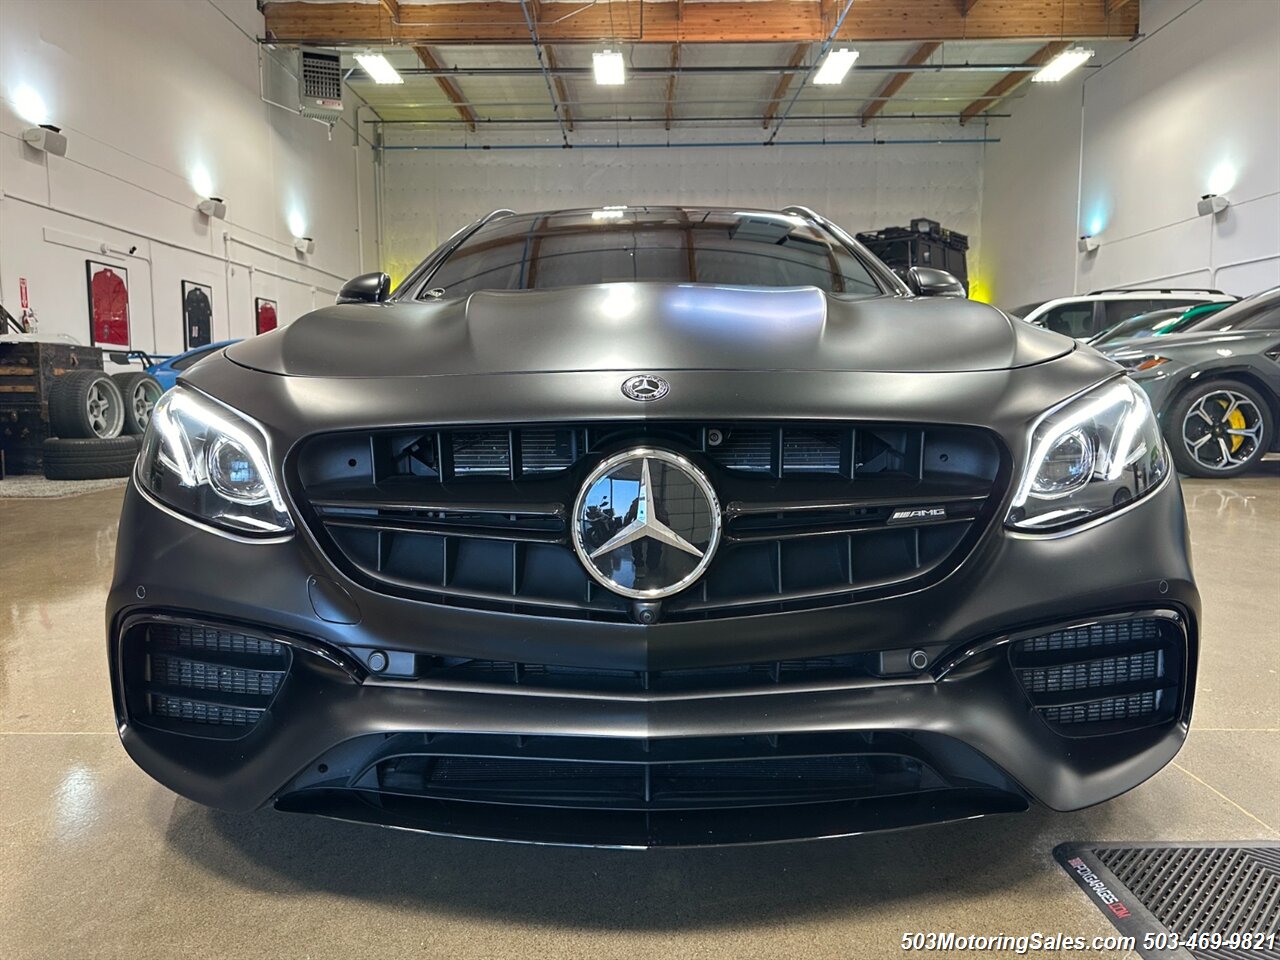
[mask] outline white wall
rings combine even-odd
[[[367,141],[358,150],[350,118],[333,129],[261,101],[258,44],[263,22],[252,0],[58,0],[2,0],[0,12],[0,296],[11,313],[19,313],[19,278],[24,278],[43,333],[66,333],[89,342],[85,260],[114,263],[128,271],[132,347],[168,354],[184,350],[180,281],[195,280],[213,287],[213,339],[252,335],[255,296],[277,300],[282,324],[331,299],[343,280],[377,261],[372,154]],[[49,156],[24,145],[19,137],[30,122],[16,114],[25,88],[38,94],[70,142],[65,158]],[[190,182],[198,166],[208,172],[215,194],[227,200],[228,219],[208,221],[194,210],[199,196]],[[289,215],[297,215],[318,247],[306,258],[293,251]],[[280,66],[268,56],[267,75],[279,77]]]
[[[383,212],[384,267],[397,279],[438,243],[465,224],[499,206],[525,211],[620,203],[737,205],[775,208],[795,203],[812,207],[853,232],[895,225],[906,226],[913,217],[928,216],[977,240],[982,182],[981,145],[961,143],[942,145],[875,145],[671,148],[428,151],[389,149],[384,155]],[[901,138],[957,136],[954,130],[926,124],[896,124],[875,136]],[[760,140],[759,126],[743,130],[719,129],[702,135],[706,141]],[[662,140],[663,131],[637,130],[629,134],[633,142]],[[427,140],[388,133],[390,147]],[[872,134],[855,127],[831,135],[851,138],[868,137]],[[958,137],[982,137],[982,132],[961,132]]]
[[[1141,23],[1145,38],[1102,67],[1016,102],[1000,131],[1001,143],[987,146],[982,219],[984,241],[980,268],[996,302],[1006,306],[1108,286],[1159,283],[1218,287],[1241,296],[1280,282],[1280,3],[1257,0],[1143,0]],[[1233,205],[1219,217],[1198,217],[1195,204],[1218,175]],[[1082,234],[1097,235],[1101,247],[1093,254],[1079,254],[1074,244]]]

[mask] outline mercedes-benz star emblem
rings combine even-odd
[[[721,533],[720,507],[714,491],[704,474],[685,458],[669,451],[651,448],[636,448],[607,458],[587,477],[575,504],[572,536],[577,554],[591,576],[611,591],[633,599],[658,600],[687,588],[703,574],[713,558]]]
[[[630,399],[641,402],[649,402],[661,399],[670,392],[670,384],[664,379],[655,375],[646,374],[632,377],[623,382],[622,389],[623,394]]]

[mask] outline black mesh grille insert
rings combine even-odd
[[[1172,617],[1135,615],[1131,617],[1110,617],[1013,641],[1009,653],[1016,678],[1043,719],[1057,731],[1071,737],[1112,733],[1169,721],[1176,712],[1185,657],[1185,636],[1179,620]]]
[[[1064,706],[1043,708],[1042,714],[1050,723],[1069,724],[1097,723],[1135,718],[1145,719],[1157,714],[1162,691],[1149,691],[1124,697],[1115,697]]]
[[[1112,686],[1125,683],[1152,680],[1158,677],[1162,668],[1160,650],[1149,650],[1142,653],[1072,664],[1019,670],[1019,678],[1028,693],[1046,693]]]
[[[450,604],[547,616],[623,620],[631,616],[631,603],[591,580],[571,545],[574,505],[587,473],[605,457],[635,446],[654,446],[682,454],[707,475],[721,503],[724,536],[705,577],[662,605],[662,619],[701,619],[850,602],[855,594],[892,589],[937,575],[957,562],[993,514],[1008,469],[994,436],[973,428],[810,423],[620,421],[381,430],[313,437],[300,448],[295,473],[310,524],[337,565],[374,589]]]
[[[181,734],[234,738],[247,734],[266,714],[287,673],[291,655],[287,644],[209,625],[164,620],[152,622],[143,621],[130,626],[124,638],[124,665],[131,717],[137,722]]]

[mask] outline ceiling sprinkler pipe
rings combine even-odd
[[[634,149],[725,148],[808,146],[857,146],[977,144],[1000,143],[1000,138],[986,137],[969,138],[826,139],[790,140],[763,143],[756,141],[602,143],[575,144],[566,148],[575,150],[594,149],[613,150]],[[463,151],[540,150],[545,149],[564,150],[567,146],[557,143],[537,143],[533,144],[494,144],[486,145],[464,144],[384,145],[381,149],[387,151]]]

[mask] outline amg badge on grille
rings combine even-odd
[[[721,529],[720,507],[714,491],[704,474],[684,457],[670,451],[651,448],[635,448],[606,458],[587,478],[576,501],[572,526],[575,551],[591,577],[612,591],[633,599],[656,600],[671,596],[692,584],[709,566],[719,541]]]
[[[912,521],[931,520],[940,520],[948,518],[945,506],[930,506],[928,507],[900,508],[893,511],[888,520],[890,524]]]

